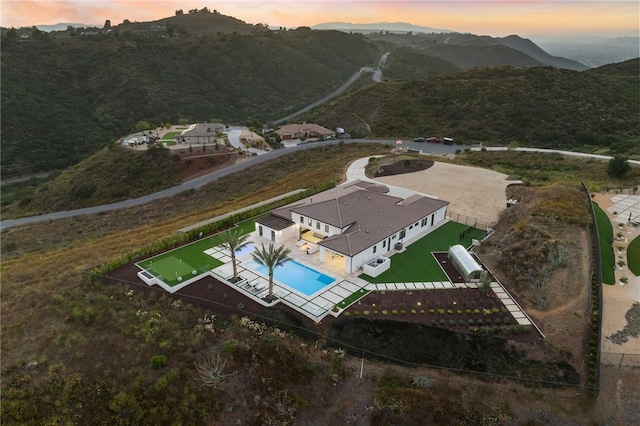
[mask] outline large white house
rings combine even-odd
[[[445,219],[448,202],[417,194],[403,199],[383,193],[389,189],[384,186],[361,181],[355,181],[312,196],[272,211],[269,215],[257,220],[255,232],[258,236],[277,243],[299,240],[298,245],[308,245],[309,254],[317,253],[323,263],[328,255],[334,259],[338,256],[344,259],[346,273],[354,273],[367,262],[394,249],[400,248],[405,242],[426,233]]]

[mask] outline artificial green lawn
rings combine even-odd
[[[606,284],[615,284],[615,278],[614,269],[615,267],[615,257],[612,245],[613,237],[613,228],[609,219],[604,211],[599,207],[597,203],[593,203],[597,226],[599,234],[599,241],[601,257],[602,271],[602,281]]]
[[[175,249],[137,263],[139,267],[162,279],[162,281],[171,286],[178,285],[181,281],[177,278],[181,276],[183,281],[193,277],[192,271],[196,270],[196,276],[222,265],[222,262],[204,253],[204,251],[213,247],[221,244],[219,233],[215,235],[201,239],[187,245],[179,247]],[[243,235],[252,232],[255,228],[255,222],[256,218],[237,223],[237,227]]]
[[[167,132],[160,140],[160,141],[165,142],[169,141],[173,141],[175,140],[175,136],[179,135],[183,132]]]
[[[640,235],[633,240],[629,244],[627,248],[627,263],[630,271],[636,276],[640,276]]]
[[[448,281],[448,278],[431,252],[447,252],[450,246],[461,244],[466,247],[470,246],[472,238],[479,239],[486,233],[482,230],[473,228],[469,235],[461,240],[459,239],[461,232],[468,229],[467,225],[451,221],[446,223],[419,240],[406,247],[403,252],[397,253],[392,256],[391,268],[380,275],[374,278],[364,274],[360,275],[361,278],[372,283],[421,282]]]

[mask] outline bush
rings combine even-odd
[[[392,315],[397,315],[398,313],[399,312],[395,309],[394,309],[391,311]]]
[[[151,368],[155,370],[160,369],[166,366],[166,357],[163,355],[155,355],[151,357]]]

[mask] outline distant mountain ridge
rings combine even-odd
[[[356,24],[344,22],[328,22],[312,26],[311,28],[317,30],[335,30],[344,31],[373,32],[388,31],[392,33],[408,32],[425,33],[431,33],[435,32],[440,33],[452,32],[451,30],[428,27],[402,22],[383,22],[363,24],[359,23]]]

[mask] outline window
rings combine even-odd
[[[373,253],[376,253],[377,249],[377,245],[374,245],[373,248]]]
[[[325,224],[324,231],[328,233],[329,231],[329,225],[327,224]]]
[[[304,217],[302,216],[300,216],[300,223],[304,223]]]
[[[434,220],[435,214],[432,214],[431,217],[431,226],[435,225],[434,224]]]
[[[406,230],[404,229],[400,231],[399,235],[399,239],[401,239],[405,238],[406,234]]]
[[[309,218],[308,221],[308,226],[312,226],[312,219]]]
[[[427,218],[423,218],[425,219],[422,219],[421,224],[422,227],[426,226],[427,222]]]
[[[386,246],[386,240],[384,240],[383,243],[383,248],[387,247]]]
[[[316,229],[320,229],[320,222],[316,221]]]

